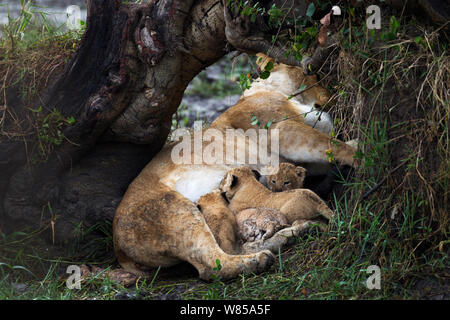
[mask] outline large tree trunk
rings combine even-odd
[[[143,4],[124,5],[115,0],[91,0],[88,5],[87,29],[77,52],[68,64],[65,70],[39,102],[47,110],[57,109],[66,116],[73,116],[77,122],[63,131],[65,138],[61,146],[55,147],[45,163],[33,164],[27,159],[27,151],[35,141],[1,141],[2,152],[0,156],[0,198],[2,202],[0,216],[9,223],[2,223],[4,229],[12,230],[24,225],[35,227],[49,226],[54,222],[54,234],[57,242],[74,238],[73,229],[81,223],[90,226],[100,221],[111,220],[127,186],[143,167],[164,144],[170,129],[172,115],[178,108],[184,91],[191,79],[203,69],[218,60],[227,52],[222,5],[220,1],[207,0],[195,1],[179,1],[161,0]],[[6,103],[17,111],[21,109],[12,102]],[[52,237],[52,227],[46,234]]]

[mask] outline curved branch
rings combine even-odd
[[[236,49],[251,54],[255,54],[259,52],[265,53],[278,62],[294,66],[301,66],[305,73],[314,73],[318,70],[332,50],[336,43],[335,37],[328,37],[328,43],[323,47],[318,47],[315,51],[312,57],[304,56],[301,62],[297,60],[284,48],[273,44],[270,36],[266,36],[267,26],[258,18],[253,24],[248,16],[243,16],[237,11],[226,5],[227,0],[223,0],[224,12],[225,20],[226,24],[225,31],[228,42]],[[304,11],[305,3],[302,3],[302,8]]]

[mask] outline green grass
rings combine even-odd
[[[49,226],[40,230],[33,231],[17,232],[7,235],[0,233],[0,300],[11,299],[77,299],[98,298],[107,299],[124,288],[111,280],[103,277],[99,274],[90,276],[83,280],[83,290],[68,289],[66,281],[70,274],[67,273],[67,267],[71,265],[81,265],[80,261],[90,265],[102,265],[107,269],[114,265],[114,257],[112,251],[112,242],[111,225],[108,221],[101,224],[97,224],[89,228],[78,227],[77,240],[63,248],[52,244],[42,238],[42,235],[48,235],[51,231]],[[26,284],[26,290],[18,290],[14,288],[19,284]]]
[[[43,129],[36,117],[36,113],[29,109],[51,82],[63,69],[69,59],[75,51],[84,31],[84,22],[79,31],[67,31],[64,24],[54,25],[45,10],[29,1],[21,0],[21,12],[17,18],[10,18],[7,24],[0,26],[0,67],[1,95],[0,102],[4,108],[0,109],[2,113],[0,120],[0,140],[4,137],[23,140],[26,136],[42,133]],[[19,121],[18,111],[5,103],[5,98],[9,92],[8,90],[17,91],[16,97],[9,97],[13,105],[23,103],[27,111],[27,121]],[[53,113],[46,106],[42,106],[42,114]],[[57,131],[59,128],[50,128],[50,131]]]
[[[198,96],[204,98],[223,98],[231,94],[241,94],[242,92],[232,81],[225,78],[214,81],[207,81],[203,70],[191,83],[192,87],[186,90],[186,95],[194,96]]]

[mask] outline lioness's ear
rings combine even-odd
[[[259,180],[261,176],[261,174],[256,170],[252,170],[253,174],[254,174],[256,179]]]
[[[271,61],[273,62],[274,60],[265,54],[263,53],[258,53],[256,54],[257,58],[256,63],[258,66],[260,70],[264,70],[266,65]]]

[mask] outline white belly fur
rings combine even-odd
[[[321,111],[312,106],[307,105],[303,104],[296,100],[292,99],[291,101],[292,105],[297,111],[299,114],[303,114],[306,124],[320,131],[329,135],[333,130],[333,123],[331,118],[329,114],[324,111]]]
[[[191,201],[196,202],[201,196],[211,192],[219,187],[220,183],[226,174],[229,168],[225,167],[210,167],[202,166],[198,167],[192,166],[190,167],[186,167],[181,170],[176,170],[170,174],[164,182],[170,187],[174,188],[178,192]]]

